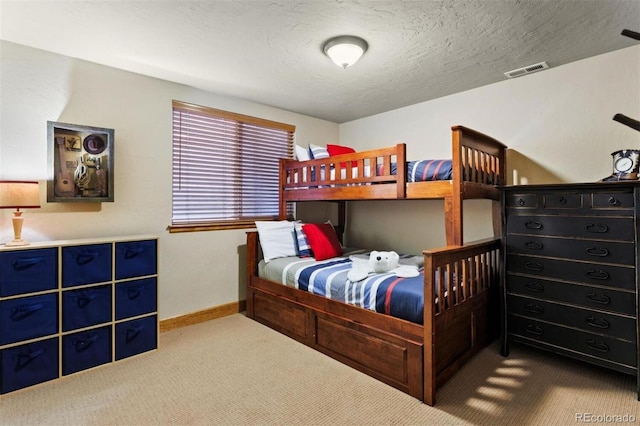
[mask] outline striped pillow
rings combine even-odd
[[[309,143],[309,150],[310,158],[313,159],[318,159],[329,158],[330,156],[328,151],[326,147],[323,147]]]
[[[297,255],[300,257],[313,257],[313,253],[310,246],[305,234],[303,230],[303,224],[299,222],[296,222],[295,225]]]

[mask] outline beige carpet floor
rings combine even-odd
[[[485,349],[439,390],[436,407],[430,407],[413,398],[331,359],[239,314],[171,331],[161,334],[159,350],[114,364],[98,368],[0,397],[0,425],[333,425],[559,425],[589,423],[640,423],[640,402],[636,401],[635,378],[522,346],[514,346],[508,359],[500,356],[497,343]]]

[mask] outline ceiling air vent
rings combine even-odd
[[[517,69],[510,71],[504,73],[505,76],[509,78],[513,78],[532,73],[545,69],[550,68],[546,62],[541,62],[536,64],[535,64]]]

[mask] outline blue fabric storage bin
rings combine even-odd
[[[57,293],[51,293],[42,295],[7,300],[0,302],[0,345],[6,344],[53,334],[58,333],[58,306]]]
[[[62,297],[62,331],[68,331],[91,326],[111,321],[112,309],[112,303],[111,284],[73,290],[68,290],[63,292]]]
[[[0,385],[0,393],[7,393],[43,382],[58,378],[59,353],[58,344],[58,337],[4,349],[1,352],[0,359],[2,378]]]
[[[157,240],[144,240],[146,241],[122,242],[116,243],[115,248],[115,258],[116,280],[122,279],[156,274],[157,270]]]
[[[11,251],[0,253],[0,296],[5,297],[14,295],[53,289],[57,288],[57,275],[58,265],[56,248],[48,248],[44,249],[34,249]]]
[[[67,335],[62,338],[62,374],[67,375],[93,367],[111,362],[111,326],[104,326],[104,327]]]
[[[153,316],[147,317],[116,324],[115,333],[115,358],[118,360],[125,358],[157,348],[157,316]]]
[[[115,310],[116,320],[118,320],[153,312],[157,311],[157,278],[149,278],[116,284],[115,297],[116,308]]]
[[[111,244],[96,244],[92,245],[66,246],[62,248],[62,286],[65,287],[110,281],[112,272],[112,248]]]

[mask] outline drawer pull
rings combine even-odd
[[[610,275],[606,271],[600,270],[590,269],[586,271],[586,274],[589,278],[601,280],[605,280],[609,279]]]
[[[603,294],[598,294],[591,293],[587,294],[587,299],[592,302],[604,305],[606,305],[610,304],[610,300],[611,301],[609,297]]]
[[[559,204],[562,204],[563,205],[567,203],[567,199],[563,196],[561,196],[558,200]]]
[[[586,249],[586,253],[593,256],[604,257],[609,256],[609,252],[606,248],[590,247]]]
[[[526,269],[532,271],[537,271],[535,272],[541,271],[544,269],[542,264],[538,262],[528,262],[524,264],[525,268]]]
[[[518,198],[517,203],[520,206],[524,206],[526,203],[524,199],[520,198]]]
[[[609,352],[609,347],[606,343],[599,341],[594,340],[592,339],[588,339],[586,343],[588,347],[592,349],[600,352],[607,353]]]
[[[531,303],[527,303],[525,306],[525,310],[531,313],[536,314],[542,314],[544,312],[544,308],[541,306],[537,304]]]
[[[131,259],[141,254],[145,251],[144,247],[135,247],[133,248],[129,248],[125,251],[124,258],[127,259]]]
[[[599,223],[595,224],[591,223],[592,224],[585,225],[585,229],[587,232],[594,233],[604,233],[608,232],[608,226],[605,224]]]
[[[538,221],[529,221],[525,222],[525,227],[529,229],[542,229],[543,227],[542,223]]]
[[[608,329],[610,326],[610,324],[606,319],[602,318],[597,318],[593,316],[590,316],[586,318],[586,322],[591,326],[597,328],[604,329]]]
[[[84,251],[82,252],[77,254],[76,259],[76,263],[79,265],[85,265],[92,262],[99,254],[99,252],[95,251]]]
[[[526,289],[532,292],[536,292],[537,293],[542,292],[544,291],[544,287],[542,284],[533,282],[530,282],[525,285],[525,287]]]
[[[99,297],[98,294],[89,293],[87,294],[86,294],[74,297],[76,301],[76,304],[78,308],[84,308],[88,305],[93,301]]]
[[[86,338],[80,339],[75,340],[75,348],[76,352],[82,352],[88,349],[98,340],[99,336],[98,334],[94,334],[91,336]]]
[[[525,242],[525,247],[529,249],[535,250],[539,250],[543,248],[543,244],[541,242],[537,241],[529,241]]]
[[[608,201],[610,205],[615,206],[620,205],[620,201],[614,197],[613,196],[609,198]]]
[[[130,343],[131,342],[146,328],[143,324],[139,326],[135,327],[130,327],[125,330],[125,337],[126,343]]]
[[[44,308],[44,303],[34,303],[36,304],[18,306],[12,309],[10,316],[11,320],[18,321],[22,320],[26,318],[40,309]]]
[[[32,258],[19,259],[11,263],[14,270],[18,271],[22,271],[30,268],[36,265],[45,261],[45,257],[36,257]]]
[[[534,324],[528,324],[525,328],[526,332],[539,336],[543,334],[543,330],[542,327],[539,326]]]
[[[37,358],[45,353],[45,349],[41,349],[26,353],[21,353],[13,357],[16,362],[14,370],[17,372],[25,368],[33,361]]]

